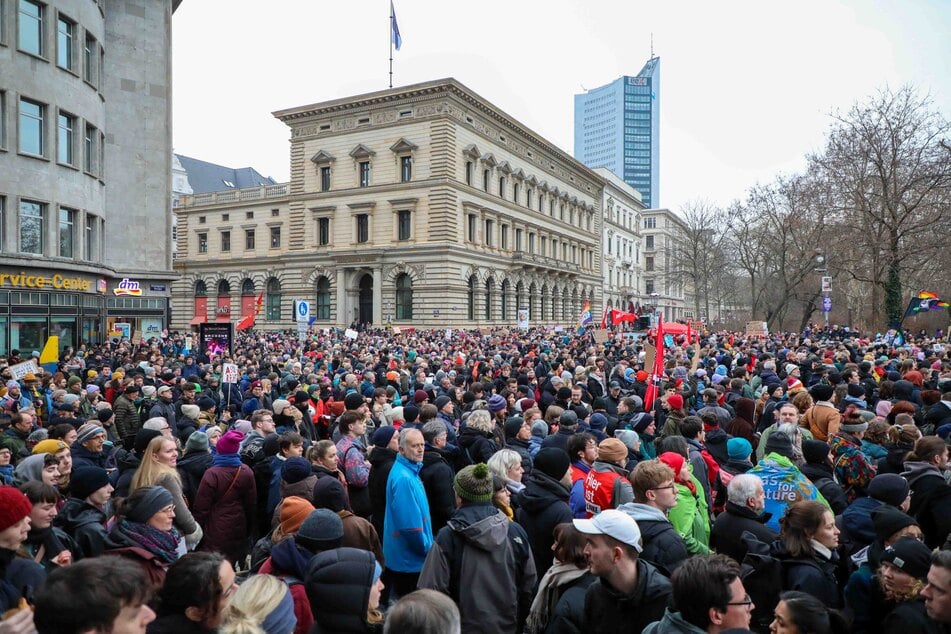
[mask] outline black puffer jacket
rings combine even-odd
[[[430,510],[432,532],[434,536],[444,526],[455,511],[455,493],[453,489],[453,482],[454,472],[448,461],[439,450],[427,445],[423,461],[423,466],[419,474],[424,486]]]
[[[315,622],[310,634],[340,634],[363,633],[375,631],[366,621],[370,593],[376,564],[376,560],[371,552],[352,548],[343,547],[322,552],[313,557],[308,564],[305,580],[305,586],[309,602],[314,606],[333,606],[333,609],[314,609]]]
[[[181,477],[183,493],[189,504],[194,504],[199,485],[205,472],[212,467],[213,457],[210,452],[194,451],[186,454],[177,463],[177,469]]]
[[[120,449],[116,455],[116,459],[117,469],[114,475],[116,479],[112,482],[114,487],[113,498],[123,498],[128,497],[130,485],[135,473],[141,462],[140,457],[131,451]]]
[[[521,525],[528,535],[535,563],[537,577],[541,578],[551,566],[553,561],[552,546],[554,542],[553,531],[558,524],[572,522],[573,515],[568,504],[570,489],[560,482],[540,471],[535,471],[528,477],[525,488],[521,494],[520,506],[516,514],[516,521]]]
[[[597,632],[601,634],[627,634],[631,632],[642,632],[649,624],[662,619],[672,591],[670,581],[653,566],[642,559],[637,560],[637,586],[632,594],[624,595],[613,588],[603,579],[599,579],[589,586],[585,596],[584,623],[580,630],[584,632]]]
[[[462,451],[461,463],[468,464],[487,463],[490,457],[496,453],[499,449],[494,441],[491,433],[485,433],[470,427],[466,427],[459,433],[459,441]]]
[[[829,504],[835,516],[839,516],[845,511],[849,504],[848,498],[842,487],[835,482],[832,468],[825,465],[806,463],[799,467],[802,474],[806,476],[813,483]]]
[[[661,510],[641,503],[626,503],[617,508],[635,519],[641,531],[643,548],[640,558],[653,564],[664,574],[668,576],[690,555],[682,538]]]
[[[100,509],[82,500],[70,497],[54,521],[55,525],[63,529],[74,541],[83,558],[97,557],[103,553],[106,544],[107,532],[105,528],[106,516]]]
[[[371,522],[379,535],[384,535],[384,515],[385,517],[387,483],[390,471],[395,463],[397,452],[389,448],[374,447],[370,453],[369,460],[371,467],[369,474],[367,487],[372,511]]]
[[[781,561],[783,565],[784,577],[783,590],[792,590],[804,592],[813,596],[821,601],[826,607],[836,609],[841,608],[843,604],[842,596],[836,576],[836,569],[838,565],[838,555],[833,551],[831,559],[826,559],[819,554],[803,557],[795,557],[790,554],[782,540],[776,540],[770,546],[770,554]]]
[[[778,536],[774,531],[764,525],[772,516],[766,513],[758,515],[748,508],[726,501],[724,512],[716,518],[711,530],[710,547],[719,553],[728,555],[741,564],[747,552],[747,547],[741,537],[744,531],[748,531],[761,541],[768,544],[776,540]]]

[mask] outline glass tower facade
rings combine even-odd
[[[643,202],[648,208],[659,208],[659,135],[660,57],[652,57],[636,76],[623,76],[608,84],[575,96],[574,133],[574,157],[591,168],[604,167],[609,169],[641,194]]]

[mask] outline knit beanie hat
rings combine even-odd
[[[315,510],[313,505],[304,498],[296,496],[287,496],[281,503],[281,508],[279,518],[281,531],[285,535],[295,534],[310,514]]]
[[[29,515],[32,509],[32,505],[28,498],[17,488],[10,486],[0,486],[0,531],[5,530],[16,524]]]
[[[70,377],[67,382],[67,387],[72,387],[76,385],[78,385],[82,383],[81,377],[73,375],[75,376],[70,376]]]
[[[302,390],[298,390],[294,395],[293,400],[295,404],[303,404],[310,400],[310,396],[307,392]]]
[[[36,444],[33,448],[32,453],[34,454],[54,454],[69,447],[63,440],[46,439]]]
[[[457,473],[453,483],[453,487],[457,495],[463,500],[469,502],[487,502],[491,500],[494,494],[492,477],[488,467],[485,462],[465,467]]]
[[[865,390],[863,385],[859,384],[848,384],[847,388],[847,392],[848,396],[855,398],[864,399],[865,395]]]
[[[538,420],[532,423],[531,430],[531,435],[535,437],[543,438],[547,437],[548,433],[548,425],[542,420]]]
[[[882,505],[872,510],[871,517],[878,542],[882,543],[896,533],[906,527],[919,524],[915,519],[898,509],[889,505]]]
[[[183,404],[181,407],[182,414],[187,417],[191,419],[197,419],[201,411],[198,405],[194,404]]]
[[[148,398],[152,398],[156,392],[156,387],[148,385],[144,385],[142,388],[142,393],[144,397]]]
[[[244,439],[244,434],[235,430],[230,430],[219,438],[216,449],[219,454],[237,454],[241,443]]]
[[[127,508],[125,515],[129,521],[141,523],[145,523],[154,515],[168,506],[175,504],[172,495],[166,488],[160,486],[141,487],[141,490],[145,492],[143,497],[138,500],[134,506]],[[131,496],[125,500],[131,499]]]
[[[196,403],[200,410],[203,411],[211,409],[217,406],[214,400],[208,396],[203,395],[197,399]]]
[[[905,536],[900,538],[893,544],[885,548],[881,561],[890,563],[916,579],[925,579],[930,568],[931,562],[931,551],[927,546],[912,536]]]
[[[356,392],[351,392],[345,396],[344,400],[345,410],[356,410],[366,403],[365,398],[360,394]],[[276,407],[277,402],[275,402]]]
[[[137,455],[141,456],[145,451],[153,438],[163,435],[161,431],[143,428],[136,433],[133,448]]]
[[[633,451],[640,442],[640,438],[636,432],[632,430],[621,429],[615,431],[615,437],[623,443],[629,450]]]
[[[658,456],[658,460],[668,466],[674,471],[675,479],[679,479],[682,470],[686,459],[680,454],[673,452],[666,452]]]
[[[303,480],[310,476],[313,472],[309,461],[302,457],[290,457],[284,463],[281,476],[284,481],[290,484],[294,484]]]
[[[314,491],[313,504],[315,508],[321,508],[328,509],[334,512],[339,512],[345,510],[351,510],[349,498],[343,486],[335,482],[331,482],[331,486],[323,486],[318,488]]]
[[[598,413],[593,413],[589,418],[588,425],[593,429],[600,430],[604,430],[606,427],[608,422],[607,418],[604,414]]]
[[[803,440],[802,445],[802,451],[805,461],[810,464],[817,464],[822,465],[826,463],[829,452],[829,446],[825,441],[817,440]]]
[[[570,410],[566,410],[560,415],[559,420],[559,425],[564,428],[572,428],[576,426],[578,422],[578,416],[574,411]]]
[[[79,428],[76,442],[81,445],[99,435],[106,435],[106,432],[103,427],[94,423],[86,423]]]
[[[908,496],[910,489],[908,481],[900,475],[896,474],[885,473],[874,476],[867,486],[867,491],[869,496],[877,500],[895,507],[899,507]]]
[[[403,406],[403,419],[405,423],[414,423],[417,421],[419,414],[419,407],[411,403]]]
[[[749,458],[752,452],[752,445],[747,439],[738,437],[727,439],[727,453],[730,460],[744,460]]]
[[[91,466],[81,466],[72,470],[70,477],[70,496],[82,500],[109,483],[109,477],[107,472],[102,468]]]
[[[834,392],[833,386],[822,383],[818,383],[809,388],[809,394],[817,401],[830,401]]]
[[[792,442],[788,435],[782,432],[775,431],[769,435],[766,443],[765,454],[775,453],[791,459],[793,453]]]
[[[556,480],[560,480],[564,477],[570,466],[570,459],[567,453],[562,449],[555,447],[548,447],[542,449],[537,453],[533,463],[533,470],[539,471]]]
[[[185,445],[185,453],[196,452],[209,452],[209,441],[207,433],[200,431],[196,431],[189,435]]]
[[[519,432],[524,422],[522,418],[518,416],[512,416],[505,421],[504,428],[504,432],[505,438],[514,438]]]
[[[643,413],[633,425],[633,430],[639,433],[644,433],[649,426],[654,422],[653,416],[648,413]]]
[[[434,404],[438,410],[442,410],[445,406],[452,402],[451,401],[450,397],[445,395],[439,395],[435,400]]]
[[[496,413],[506,409],[507,405],[506,399],[502,396],[497,394],[489,398],[488,403],[488,408],[491,413]]]
[[[297,544],[315,553],[340,547],[344,534],[342,519],[334,512],[327,509],[316,509],[309,514],[300,527],[295,537]]]
[[[627,459],[628,452],[627,446],[620,440],[616,438],[607,438],[600,443],[598,447],[598,460],[616,464]]]
[[[395,427],[387,425],[379,428],[372,434],[372,443],[375,447],[384,448],[388,446],[397,431]]]
[[[275,415],[283,414],[285,409],[291,406],[290,401],[282,399],[278,399],[274,401],[273,400],[272,409]]]
[[[684,404],[683,396],[675,393],[669,396],[667,402],[672,409],[682,409]]]
[[[423,403],[428,400],[429,396],[426,391],[421,389],[417,389],[414,393],[413,398],[413,402],[417,404]]]

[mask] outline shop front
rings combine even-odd
[[[0,266],[0,353],[6,354],[14,348],[26,354],[41,350],[50,336],[55,335],[59,337],[60,350],[86,342],[95,344],[102,341],[107,285],[107,278],[83,273],[67,273],[50,269],[15,269]]]
[[[110,281],[108,296],[106,303],[106,324],[107,334],[110,339],[128,338],[134,341],[147,340],[153,337],[161,337],[167,326],[169,303],[169,285],[167,281],[157,281],[124,278]]]

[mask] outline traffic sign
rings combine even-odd
[[[309,302],[306,300],[295,300],[294,305],[294,312],[296,321],[307,323],[309,319],[310,313]]]

